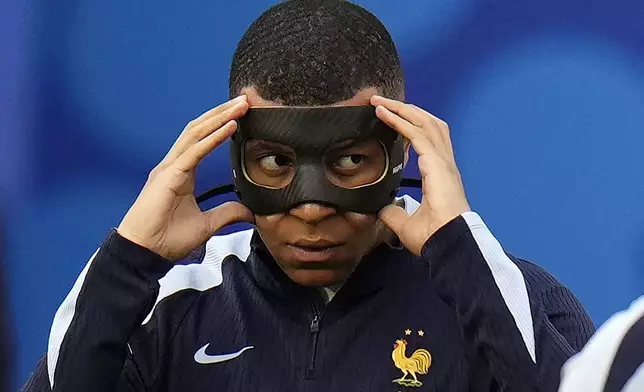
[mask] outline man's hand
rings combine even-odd
[[[373,96],[370,103],[376,107],[376,113],[379,118],[410,141],[412,146],[417,153],[419,170],[422,177],[422,198],[419,208],[410,216],[401,207],[390,205],[381,210],[379,217],[399,238],[406,248],[415,254],[419,255],[424,244],[437,230],[461,214],[470,210],[455,160],[449,133],[449,127],[445,122],[416,106],[377,96]]]
[[[249,106],[245,96],[241,96],[206,112],[188,124],[160,164],[152,170],[147,181],[138,197],[121,222],[117,230],[120,235],[172,261],[179,260],[208,239],[222,227],[235,222],[253,222],[254,216],[246,207],[236,202],[229,202],[205,212],[201,211],[196,202],[194,195],[195,170],[200,161],[235,132],[237,127],[236,120],[245,114]]]

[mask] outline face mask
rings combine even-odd
[[[397,132],[378,119],[373,106],[357,106],[353,107],[275,108],[251,108],[245,116],[238,120],[238,128],[230,143],[231,166],[233,170],[234,190],[242,203],[257,215],[264,215],[287,212],[302,203],[316,203],[330,206],[340,211],[374,214],[393,201],[401,185],[404,156],[403,139]],[[229,186],[213,190],[198,198],[198,202],[233,189]]]

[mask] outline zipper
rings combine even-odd
[[[313,318],[310,324],[310,329],[312,344],[310,359],[307,370],[305,375],[306,379],[311,380],[316,378],[317,371],[315,365],[316,356],[320,326],[320,322],[322,315],[318,307],[314,303],[313,308]]]

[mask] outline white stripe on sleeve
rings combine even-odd
[[[486,226],[478,214],[474,212],[467,212],[461,215],[466,221],[479,248],[491,272],[504,300],[514,319],[515,323],[521,334],[526,347],[532,359],[536,364],[536,354],[534,329],[527,287],[523,275],[515,263],[511,261],[499,243]]]
[[[100,249],[95,252],[86,265],[77,279],[73,287],[55,314],[49,336],[47,357],[48,373],[51,388],[53,391],[54,383],[54,378],[56,367],[60,352],[61,345],[74,317],[77,300],[89,269]]]
[[[141,324],[145,325],[151,320],[153,313],[160,301],[184,290],[189,290],[205,291],[220,285],[223,281],[222,270],[222,262],[228,255],[234,255],[244,262],[250,253],[250,245],[253,232],[253,228],[242,231],[220,236],[214,236],[206,243],[206,253],[204,259],[200,264],[180,265],[174,266],[159,282],[160,287],[158,296],[153,307]]]

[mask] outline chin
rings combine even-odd
[[[312,287],[316,287],[329,286],[343,283],[347,280],[351,273],[352,272],[342,269],[293,269],[286,272],[290,279],[303,286]]]

